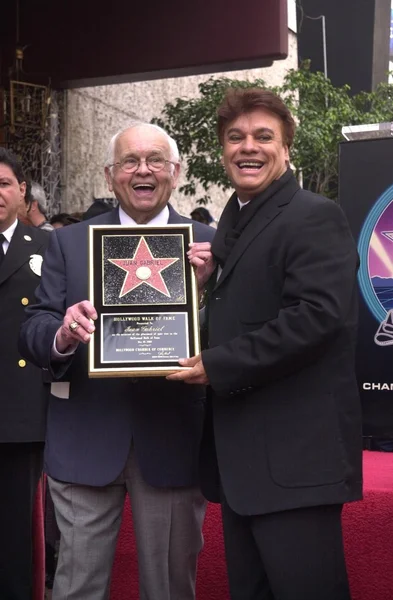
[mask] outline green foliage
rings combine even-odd
[[[299,69],[288,72],[281,87],[269,88],[283,98],[297,120],[298,125],[291,153],[291,162],[298,174],[302,170],[304,186],[308,189],[336,199],[338,188],[338,144],[342,141],[341,126],[393,121],[393,85],[380,84],[374,92],[363,92],[351,97],[349,85],[337,88],[321,73],[312,73],[307,60]],[[200,183],[206,193],[203,197],[196,199],[199,204],[206,204],[210,198],[208,192],[211,185],[215,184],[224,190],[229,189],[231,185],[220,162],[221,151],[216,132],[216,111],[228,86],[247,87],[254,86],[267,87],[263,80],[239,81],[223,77],[217,79],[211,78],[199,85],[199,97],[188,100],[180,98],[165,105],[161,118],[152,120],[165,129],[177,141],[181,155],[186,161],[187,184],[180,189],[185,195],[196,196],[196,184]]]

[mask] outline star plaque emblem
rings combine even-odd
[[[153,257],[150,249],[144,237],[141,237],[136,250],[132,258],[109,258],[108,260],[113,264],[126,272],[126,273],[119,297],[121,298],[138,287],[144,284],[148,285],[168,297],[171,297],[161,272],[179,260],[179,258],[159,257]]]

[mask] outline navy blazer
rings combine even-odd
[[[45,456],[45,470],[52,478],[73,483],[101,486],[108,484],[119,475],[125,465],[132,439],[143,478],[150,485],[159,487],[188,486],[197,484],[198,456],[204,413],[205,389],[201,386],[192,386],[177,382],[170,382],[163,378],[128,378],[88,379],[87,346],[81,343],[75,354],[64,362],[51,362],[51,351],[55,335],[68,307],[88,298],[88,225],[93,224],[120,224],[118,208],[110,212],[84,222],[57,230],[51,234],[51,241],[45,258],[41,284],[37,291],[37,303],[27,310],[28,318],[21,330],[20,347],[23,354],[38,366],[48,369],[54,379],[69,382],[69,398],[51,397],[48,416]],[[212,241],[214,229],[181,216],[170,206],[169,223],[193,223],[194,241]]]

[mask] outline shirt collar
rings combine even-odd
[[[166,205],[161,212],[151,219],[148,223],[144,224],[150,226],[162,226],[168,224],[169,214],[169,209],[167,205]],[[119,206],[119,216],[121,225],[134,226],[138,226],[138,224],[123,210],[121,206]]]
[[[17,226],[18,222],[17,218],[14,223],[8,228],[6,230],[2,232],[7,242],[10,243],[13,235]]]
[[[239,206],[239,210],[240,210],[250,202],[250,200],[246,202],[241,202],[239,198],[237,198]]]

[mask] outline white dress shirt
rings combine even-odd
[[[162,226],[168,224],[169,214],[169,209],[167,204],[160,213],[159,213],[148,222],[140,226]],[[123,207],[119,206],[119,216],[121,225],[125,225],[131,227],[141,225],[137,223],[121,208]]]
[[[2,232],[5,238],[6,238],[3,242],[2,244],[4,255],[7,253],[9,245],[18,223],[18,222],[17,218],[14,223],[7,229],[3,232]]]

